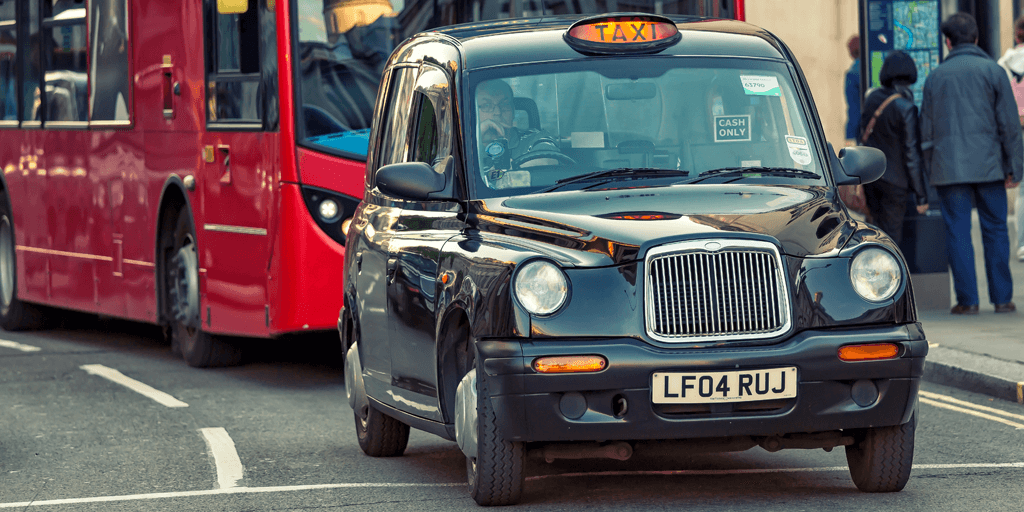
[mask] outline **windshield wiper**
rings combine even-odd
[[[647,178],[656,177],[676,176],[683,177],[688,176],[689,172],[684,170],[653,168],[623,168],[597,171],[558,180],[555,185],[538,191],[534,193],[546,193],[567,185],[593,179]]]
[[[743,176],[749,174],[767,175],[811,179],[818,179],[822,176],[814,172],[798,169],[782,167],[756,167],[729,167],[710,170],[702,172],[697,176],[703,178],[715,176],[721,177],[734,176]]]

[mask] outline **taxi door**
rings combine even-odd
[[[201,214],[196,217],[203,295],[201,316],[205,330],[263,337],[269,331],[268,270],[272,233],[268,232],[273,205],[273,181],[280,156],[276,100],[276,49],[272,3],[255,0],[220,2],[206,0],[204,7],[206,54],[205,106],[207,129],[202,138],[202,169],[198,181],[202,196]]]
[[[389,248],[387,288],[389,315],[389,342],[391,350],[391,393],[396,397],[397,407],[415,415],[437,421],[444,421],[439,402],[435,332],[439,258],[443,244],[458,233],[461,224],[456,217],[459,210],[459,203],[446,201],[405,201],[400,212]],[[444,70],[424,63],[420,68],[410,103],[406,103],[409,141],[406,161],[429,163],[439,173],[454,172],[452,154],[453,121],[450,80]]]

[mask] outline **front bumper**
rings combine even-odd
[[[775,345],[752,347],[721,347],[705,349],[663,349],[632,338],[589,340],[546,339],[542,341],[482,340],[477,343],[478,357],[482,360],[493,407],[505,440],[526,442],[642,440],[705,438],[732,436],[767,436],[898,425],[907,422],[915,406],[928,346],[919,323],[890,327],[805,331]],[[704,372],[783,367],[796,366],[799,384],[796,398],[759,405],[718,404],[695,408],[682,408],[652,404],[651,377],[655,371],[683,371]],[[609,361],[601,372],[570,374],[540,374],[531,369],[532,361],[540,356],[599,354]],[[900,357],[890,360],[849,363],[840,360],[836,353],[842,345],[891,341],[901,345]],[[879,392],[875,402],[859,406],[851,394],[856,382],[862,389],[869,380]],[[580,396],[585,400],[585,411],[579,416]]]

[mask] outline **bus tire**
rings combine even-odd
[[[857,488],[863,492],[897,492],[902,490],[909,481],[912,467],[915,438],[917,410],[908,422],[902,425],[862,429],[854,434],[855,444],[846,446],[846,455],[851,476]]]
[[[168,312],[170,321],[171,347],[173,353],[180,354],[189,366],[204,368],[211,367],[233,366],[241,363],[241,348],[203,330],[200,307],[199,278],[199,267],[194,230],[187,211],[182,209],[178,215],[173,234],[173,240],[166,267],[166,283]]]
[[[45,323],[41,309],[31,304],[23,302],[17,298],[17,258],[15,248],[15,238],[10,205],[6,195],[0,192],[0,327],[8,331],[15,331],[40,328]]]

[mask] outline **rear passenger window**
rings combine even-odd
[[[12,1],[0,3],[0,121],[18,121],[17,71],[16,67],[17,61],[17,44],[16,3]]]
[[[87,122],[87,93],[86,10],[84,0],[48,0],[43,3],[44,10],[42,24],[45,87],[43,111],[47,124]]]
[[[90,10],[90,83],[89,102],[90,120],[97,124],[108,122],[115,124],[127,124],[130,119],[130,87],[127,0],[92,0]]]

